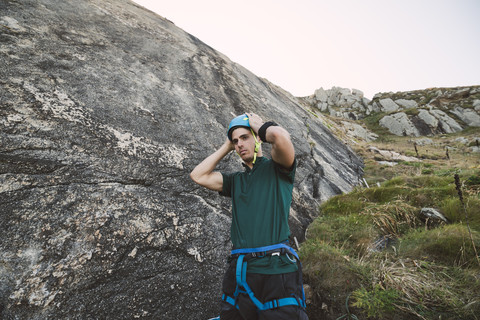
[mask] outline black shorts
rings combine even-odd
[[[255,297],[263,303],[277,299],[289,297],[294,297],[301,301],[303,296],[301,268],[296,272],[280,274],[269,274],[247,273],[247,283],[254,293]],[[308,320],[308,316],[302,307],[291,305],[260,311],[255,305],[246,293],[240,293],[237,300],[238,308],[224,301],[221,302],[220,320]],[[222,290],[227,295],[233,298],[236,287],[236,280],[235,273],[237,260],[235,259],[230,263],[223,279]]]

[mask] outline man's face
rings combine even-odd
[[[248,163],[252,162],[254,157],[255,141],[253,135],[249,129],[243,127],[239,127],[232,132],[232,142],[235,146],[235,150],[240,156],[244,162]]]

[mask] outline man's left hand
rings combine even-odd
[[[250,127],[252,128],[254,132],[258,135],[258,131],[259,129],[263,124],[264,123],[262,119],[259,115],[252,113],[246,113],[247,117],[248,115],[249,123]]]

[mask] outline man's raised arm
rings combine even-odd
[[[207,188],[211,190],[218,191],[222,191],[223,185],[223,178],[221,173],[213,171],[221,160],[231,151],[234,150],[234,147],[230,140],[227,139],[221,147],[216,151],[212,154],[206,158],[199,164],[198,164],[190,174],[191,179],[196,183]]]
[[[274,124],[275,125],[268,125],[269,123],[264,123],[258,115],[250,113],[247,113],[250,124],[254,131],[258,133],[260,137],[264,136],[262,141],[269,143],[272,145],[271,155],[273,160],[278,164],[287,169],[289,169],[293,166],[295,155],[294,147],[289,134],[287,130]],[[264,132],[261,136],[260,133],[262,126],[266,126],[263,128]]]

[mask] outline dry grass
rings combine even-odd
[[[402,259],[394,261],[387,259],[378,264],[374,271],[374,282],[386,289],[394,289],[401,293],[398,300],[395,304],[396,308],[403,311],[414,315],[421,319],[427,319],[427,315],[446,313],[455,314],[462,318],[470,315],[475,320],[480,311],[480,296],[474,294],[475,291],[471,292],[459,291],[456,283],[458,280],[458,275],[452,277],[452,269],[448,267],[431,264],[416,260],[408,259],[404,260]],[[474,279],[474,276],[466,272],[462,276],[467,282],[469,278]]]
[[[391,203],[372,207],[368,207],[361,213],[370,215],[374,217],[373,222],[382,235],[396,238],[400,236],[410,229],[423,225],[418,216],[418,208],[412,206],[400,200],[396,200]]]

